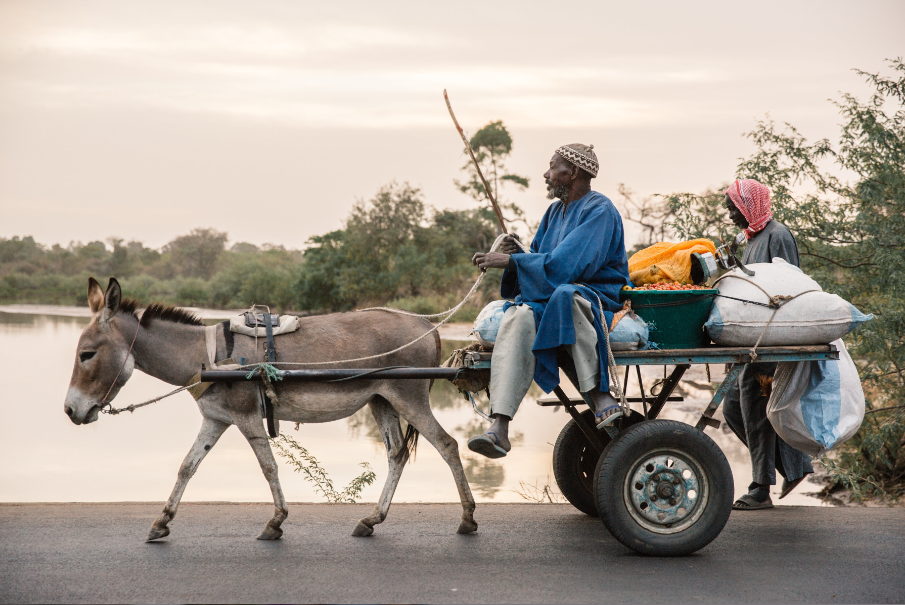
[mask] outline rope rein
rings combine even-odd
[[[453,317],[475,293],[486,275],[486,271],[482,271],[480,275],[466,296],[459,304],[448,310],[437,314],[416,314],[404,310],[381,307],[363,309],[359,311],[381,310],[404,315],[427,318],[446,316],[442,321],[416,339],[391,351],[364,357],[344,360],[321,362],[280,362],[250,364],[239,366],[243,369],[251,369],[249,380],[258,368],[269,377],[272,373],[277,380],[283,378],[277,375],[273,365],[325,365],[341,363],[364,361],[387,356],[398,352],[415,344],[434,332]],[[116,383],[131,353],[137,338],[141,326],[140,321],[125,359],[104,398],[102,402],[102,413],[116,415],[126,411],[132,412],[136,409],[152,404],[201,384],[201,381],[178,388],[164,395],[146,401],[121,408],[113,408],[111,404],[107,404],[106,400]],[[501,234],[493,243],[490,252],[496,251],[507,234]],[[513,239],[525,253],[531,250],[517,239]],[[255,351],[257,351],[257,331],[255,331]],[[330,382],[336,382],[348,380],[347,378]],[[253,310],[259,305],[253,305]]]
[[[136,341],[141,325],[141,323],[139,319],[137,328],[127,353],[115,377],[107,391],[101,403],[102,409],[103,412],[103,406],[107,405],[107,398],[115,385],[124,368],[124,367],[130,356]],[[113,409],[111,405],[109,409]]]
[[[475,293],[486,275],[486,271],[482,271],[475,283],[462,301],[447,311],[435,314],[418,314],[403,310],[386,307],[375,307],[358,310],[357,312],[372,311],[385,311],[402,315],[425,318],[431,318],[445,316],[438,324],[414,340],[395,349],[386,352],[358,358],[319,362],[293,362],[281,361],[273,362],[273,365],[294,366],[308,366],[329,365],[343,363],[366,361],[392,355],[413,345],[437,330],[455,315]],[[495,252],[508,234],[501,234],[496,239],[491,247],[490,252]],[[512,238],[524,252],[530,253],[530,249],[520,241]],[[243,369],[259,367],[264,364],[250,364],[242,367]]]
[[[137,409],[154,403],[183,391],[190,389],[202,383],[199,380],[198,382],[178,388],[164,395],[140,403],[134,404],[121,408],[114,408],[109,404],[107,409],[103,409],[101,412],[112,415],[116,415],[126,411],[133,412]]]
[[[279,362],[251,364],[240,366],[244,369],[250,369],[249,378],[253,376],[255,370],[261,368],[263,374],[276,373],[273,366],[278,365],[324,365],[364,361],[392,355],[415,344],[437,330],[454,316],[475,293],[487,274],[483,269],[474,285],[460,303],[448,310],[437,314],[418,314],[402,310],[385,307],[378,307],[362,309],[358,312],[380,310],[414,317],[431,318],[445,316],[438,324],[414,340],[390,351],[373,355],[351,359],[322,362]],[[616,376],[617,370],[609,339],[608,328],[605,324],[604,309],[599,295],[586,284],[578,283],[576,285],[590,291],[597,299],[605,341],[609,373],[611,377]],[[157,402],[201,384],[200,380],[192,384],[181,387],[161,396],[136,404],[117,409],[108,404],[106,409],[100,410],[104,413],[116,415],[126,411],[133,412],[137,409]],[[624,413],[628,406],[624,391],[616,381],[610,380],[609,389],[615,391]],[[140,327],[140,321],[125,360],[105,396],[102,404],[106,403],[106,399],[121,374],[134,346]],[[500,234],[491,247],[490,252],[495,252],[507,234]],[[530,249],[517,239],[512,239],[526,253],[530,253]],[[473,407],[477,413],[486,418],[485,414],[478,409],[476,404],[469,394]],[[329,382],[337,382],[350,379],[346,378]]]

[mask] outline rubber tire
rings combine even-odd
[[[610,445],[596,468],[594,489],[601,520],[612,535],[625,546],[641,554],[653,556],[683,556],[693,553],[707,545],[719,535],[731,515],[734,492],[732,471],[723,452],[709,436],[689,425],[671,420],[651,420],[626,428]],[[691,526],[678,534],[659,534],[642,527],[629,513],[623,494],[625,478],[634,463],[646,453],[664,447],[686,452],[700,464],[709,485],[708,501],[700,518]]]
[[[594,477],[600,456],[596,452],[577,424],[574,419],[570,419],[561,432],[554,447],[553,456],[553,467],[554,477],[561,493],[570,503],[583,513],[594,517],[598,516],[594,485]],[[599,436],[605,447],[612,441],[606,431],[598,431]],[[593,425],[595,415],[589,410],[584,410],[581,415]]]

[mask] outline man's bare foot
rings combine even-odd
[[[604,427],[623,415],[623,411],[618,401],[609,392],[603,392],[598,389],[594,389],[584,394],[593,401],[596,423],[598,428]]]

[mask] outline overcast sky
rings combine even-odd
[[[828,100],[847,90],[864,97],[870,91],[851,69],[884,70],[883,59],[905,55],[905,1],[815,2],[501,2],[124,2],[25,2],[2,0],[0,4],[0,237],[32,235],[45,244],[124,238],[157,247],[197,226],[228,231],[231,240],[302,247],[310,236],[339,228],[353,203],[393,180],[421,187],[429,205],[462,209],[474,203],[452,186],[464,157],[441,96],[447,87],[461,124],[472,133],[491,120],[503,119],[515,139],[510,168],[531,178],[529,191],[510,195],[538,220],[547,203],[541,176],[555,147],[570,142],[594,143],[602,166],[594,188],[615,199],[618,182],[644,194],[702,190],[732,178],[739,158],[752,152],[742,135],[767,115],[796,125],[811,140],[836,134],[839,117]]]

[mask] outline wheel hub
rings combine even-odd
[[[706,479],[699,464],[684,452],[660,451],[647,454],[638,459],[626,477],[625,501],[630,514],[640,525],[658,533],[677,533],[694,523],[703,511],[707,490]]]

